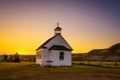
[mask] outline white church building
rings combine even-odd
[[[62,36],[61,34],[62,30],[63,29],[59,27],[59,23],[57,23],[57,26],[54,30],[55,35],[42,44],[41,46],[36,49],[36,64],[40,64],[42,66],[71,66],[72,64],[72,58],[71,51],[73,50],[69,44],[67,42]]]

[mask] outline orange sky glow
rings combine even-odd
[[[120,42],[120,27],[119,20],[114,17],[109,11],[104,10],[99,6],[84,2],[77,2],[77,0],[70,0],[68,3],[68,0],[62,1],[64,0],[59,0],[53,1],[55,0],[48,1],[50,0],[43,1],[45,0],[37,1],[31,1],[23,0],[19,1],[19,2],[14,0],[8,1],[1,0],[0,3],[0,54],[5,54],[3,53],[9,54],[13,54],[17,52],[20,54],[32,54],[34,55],[36,53],[35,50],[37,48],[44,42],[51,37],[54,36],[54,28],[57,27],[56,23],[59,22],[62,29],[62,34],[65,39],[66,39],[73,49],[73,53],[85,53],[93,49],[107,48],[113,44]]]

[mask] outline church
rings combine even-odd
[[[38,64],[42,66],[71,66],[72,64],[72,55],[71,53],[73,49],[71,47],[63,37],[61,33],[62,32],[62,28],[59,27],[59,23],[57,23],[57,26],[54,30],[54,36],[50,38],[39,47],[36,49],[36,64]]]

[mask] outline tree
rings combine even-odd
[[[14,55],[13,63],[14,62],[20,62],[20,60],[18,52],[17,51]]]
[[[7,61],[8,56],[4,53],[4,61]]]

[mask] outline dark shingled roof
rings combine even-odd
[[[44,46],[48,43],[54,38],[58,35],[60,35],[65,41],[69,46],[71,49],[72,50],[73,50],[69,44],[67,42],[61,35],[62,34],[58,33],[52,37],[45,42],[39,47],[35,50],[39,50],[41,48],[48,48]]]
[[[69,49],[63,46],[59,45],[54,45],[50,48],[48,49],[51,50],[63,50],[68,51],[72,51],[72,49]]]

